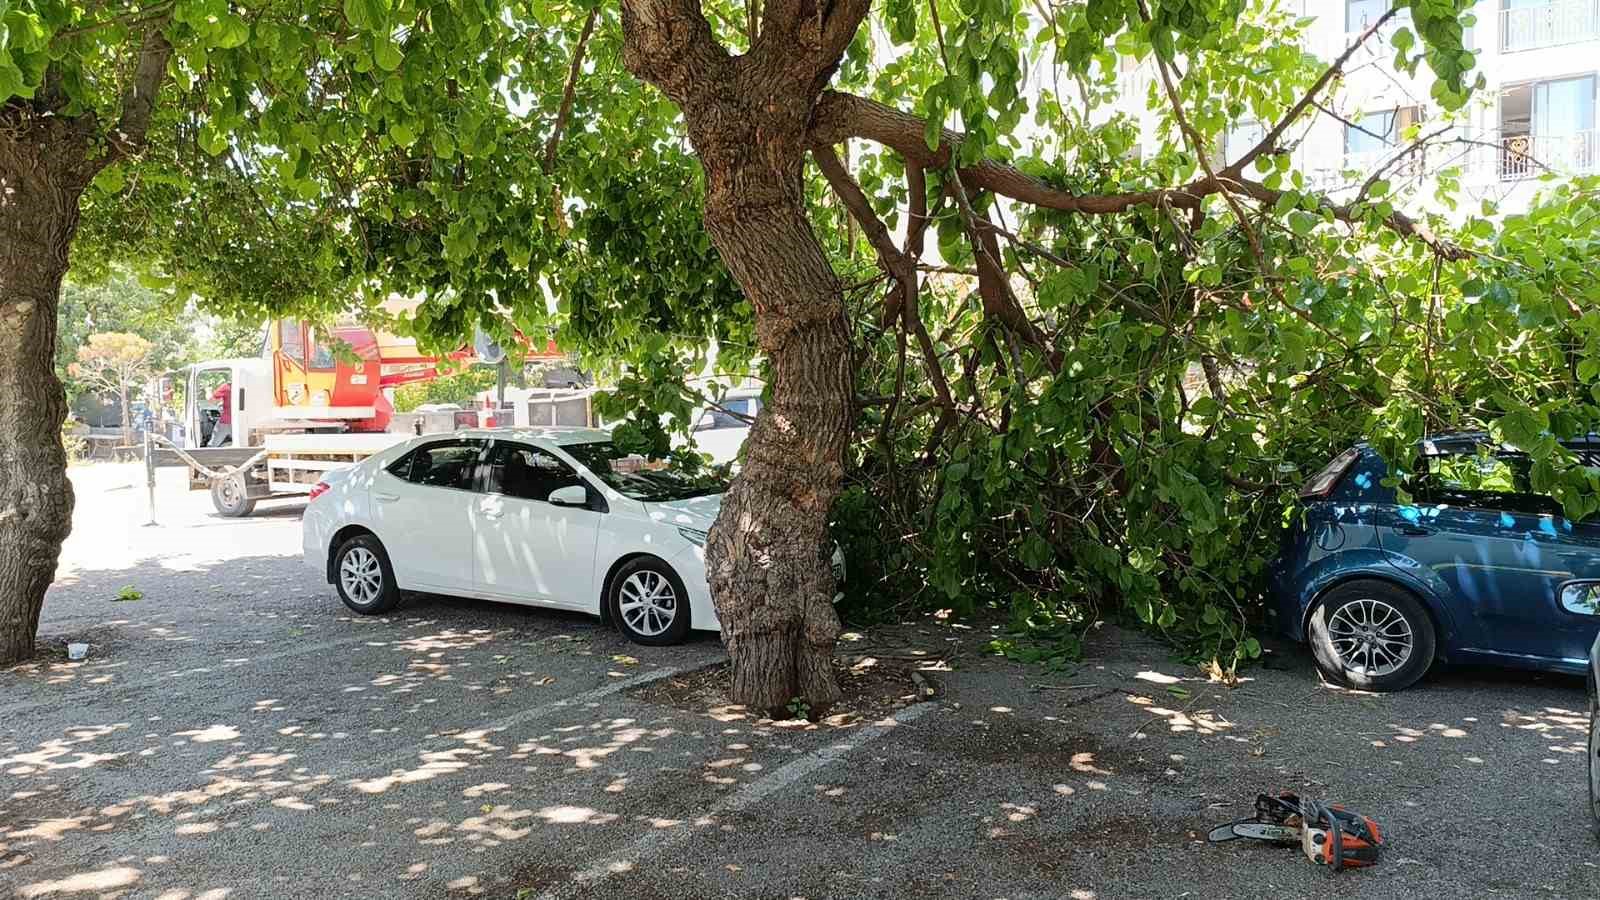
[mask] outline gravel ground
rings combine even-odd
[[[1206,684],[1145,639],[1106,628],[1075,671],[1053,674],[972,653],[983,634],[939,625],[873,632],[853,655],[955,657],[954,671],[935,672],[938,698],[816,726],[756,721],[705,692],[665,690],[723,655],[711,636],[665,650],[635,647],[586,617],[440,598],[415,598],[387,618],[354,618],[298,559],[298,506],[289,502],[245,520],[222,520],[163,473],[158,526],[148,528],[140,470],[103,464],[74,471],[80,495],[74,533],[44,613],[45,657],[0,675],[0,895],[187,898],[254,897],[983,897],[1027,898],[1368,896],[1600,896],[1600,856],[1585,817],[1583,687],[1577,680],[1481,670],[1440,672],[1403,695],[1372,696],[1326,688],[1298,653],[1231,689]],[[1202,843],[1209,826],[1247,814],[1255,792],[1282,789],[1341,800],[1379,819],[1392,842],[1379,869],[1330,875],[1287,849]],[[90,659],[71,664],[59,650],[68,639],[92,643]],[[117,602],[124,585],[143,596]]]

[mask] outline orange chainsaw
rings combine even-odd
[[[1377,823],[1369,817],[1346,810],[1342,806],[1313,800],[1303,800],[1294,794],[1285,792],[1275,796],[1260,793],[1256,800],[1254,817],[1218,826],[1209,833],[1208,840],[1214,842],[1248,839],[1286,846],[1300,846],[1311,862],[1337,870],[1376,865],[1384,840]]]

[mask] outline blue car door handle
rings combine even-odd
[[[1428,526],[1407,523],[1395,526],[1395,529],[1398,533],[1408,535],[1427,535],[1435,533],[1435,529]]]

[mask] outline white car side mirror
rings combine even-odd
[[[568,485],[552,491],[547,498],[549,503],[559,506],[574,507],[585,507],[589,506],[587,489],[582,485]]]

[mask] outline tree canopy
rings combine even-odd
[[[1415,169],[1380,168],[1331,195],[1295,169],[1292,152],[1314,116],[1335,113],[1354,45],[1377,43],[1402,71],[1420,73],[1444,125],[1465,108],[1477,79],[1462,35],[1472,16],[1464,0],[1403,1],[1342,54],[1308,51],[1303,20],[1273,0],[1113,0],[1023,4],[1019,0],[490,2],[486,0],[172,0],[150,3],[0,2],[0,99],[104,123],[73,261],[86,268],[132,259],[211,309],[263,319],[290,311],[324,315],[395,292],[427,298],[407,327],[426,341],[457,343],[475,327],[542,334],[551,292],[560,344],[616,378],[608,409],[659,432],[662,412],[688,413],[713,341],[719,370],[742,376],[753,365],[792,395],[773,363],[792,319],[777,274],[729,256],[740,234],[762,242],[761,183],[746,176],[718,101],[737,96],[798,105],[795,133],[755,132],[780,181],[793,168],[806,227],[820,243],[845,312],[851,397],[843,495],[832,516],[853,562],[855,602],[882,608],[1007,606],[1022,626],[1073,639],[1097,615],[1129,615],[1226,667],[1259,651],[1248,630],[1262,571],[1299,480],[1349,441],[1370,438],[1404,465],[1405,449],[1429,429],[1479,427],[1535,456],[1534,478],[1578,515],[1600,509],[1594,478],[1553,442],[1600,420],[1600,289],[1588,274],[1600,209],[1593,180],[1559,184],[1526,216],[1460,208],[1450,217],[1422,214]],[[1441,161],[1427,170],[1447,204],[1456,184],[1447,132],[1410,129],[1402,154]],[[1148,65],[1154,138],[1116,109],[1121,71]],[[1223,135],[1245,120],[1264,124],[1253,147],[1223,149]],[[705,227],[721,191],[744,191],[748,204]],[[157,63],[160,102],[137,86]],[[141,120],[150,126],[141,147],[119,143]]]

